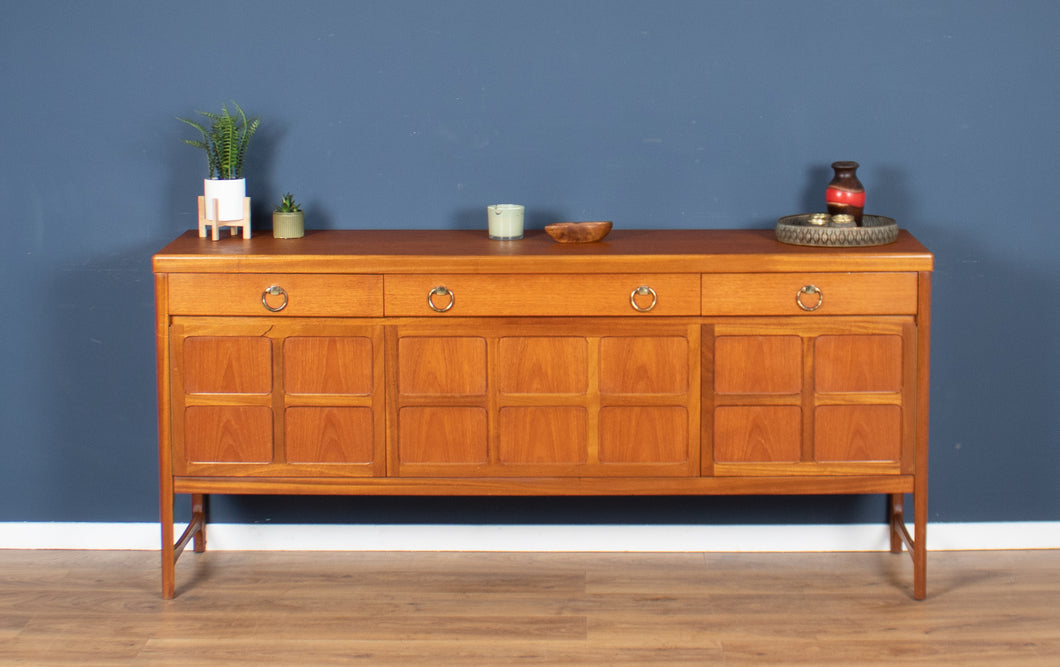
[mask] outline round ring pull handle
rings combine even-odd
[[[797,304],[802,310],[810,312],[815,311],[821,307],[824,298],[823,293],[819,288],[814,285],[806,285],[799,290],[796,294],[796,300]],[[813,295],[814,293],[817,297],[816,302],[809,306],[803,302],[803,295]]]
[[[427,304],[433,311],[441,313],[449,311],[455,303],[455,293],[444,286],[436,286],[428,292],[427,300]],[[448,296],[448,302],[443,306],[437,305],[434,300],[435,296],[444,297]]]
[[[285,309],[288,304],[288,294],[283,288],[277,285],[274,285],[267,288],[262,294],[262,303],[265,308],[272,312],[279,312]],[[281,296],[282,298],[278,306],[270,305],[269,296]]]
[[[649,286],[642,285],[633,290],[630,295],[630,302],[633,309],[639,312],[649,312],[656,306],[658,299],[657,293]],[[637,303],[637,296],[642,296],[651,295],[651,302],[646,306],[643,307]]]

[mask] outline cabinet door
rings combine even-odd
[[[291,477],[296,476],[351,476],[382,475],[385,471],[385,428],[382,327],[348,320],[311,319],[176,317],[171,328],[173,462],[175,475]]]
[[[388,365],[393,399],[389,404],[389,474],[405,476],[680,476],[698,474],[699,392],[699,326],[675,320],[630,323],[628,319],[448,319],[443,321],[409,321],[388,332]]]
[[[737,319],[708,325],[705,383],[712,391],[704,391],[704,474],[726,475],[910,474],[914,448],[915,327],[911,318],[894,317],[873,319],[831,318],[798,321],[770,319]]]

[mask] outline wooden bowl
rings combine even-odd
[[[584,243],[600,241],[611,231],[613,225],[612,221],[589,221],[587,222],[563,222],[550,224],[545,226],[546,233],[559,243]]]

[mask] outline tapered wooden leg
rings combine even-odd
[[[160,498],[161,547],[162,599],[172,599],[175,595],[175,575],[176,563],[187,544],[192,541],[195,552],[204,552],[206,547],[206,524],[205,513],[207,496],[200,494],[192,494],[192,514],[191,521],[179,538],[175,540],[174,511],[174,497],[171,484],[163,475]]]
[[[197,553],[203,553],[206,549],[206,496],[202,494],[192,494],[192,508],[193,524],[198,518],[199,524],[199,528],[194,534],[193,550]]]
[[[888,515],[890,523],[890,549],[891,553],[901,553],[903,543],[901,534],[897,526],[904,521],[904,494],[892,494],[888,496]]]
[[[926,496],[926,489],[914,491],[914,531],[911,535],[905,525],[904,506],[904,496],[900,494],[889,495],[891,548],[892,553],[901,553],[902,543],[907,547],[913,563],[913,590],[915,599],[922,600],[926,598],[926,558],[927,554],[926,541],[927,507],[923,500]]]
[[[914,597],[919,600],[926,598],[927,533],[928,511],[928,479],[929,459],[928,452],[929,430],[929,386],[931,309],[931,272],[921,272],[919,276],[918,291],[917,383],[916,418],[917,441],[915,460],[915,473],[913,501],[914,505],[914,531],[912,548],[914,567]]]
[[[174,533],[174,527],[173,496],[171,482],[167,483],[167,476],[163,475],[160,493],[161,554],[162,599],[173,599],[175,589],[175,562],[177,555],[175,550]]]
[[[192,506],[193,510],[191,521],[174,545],[172,538],[174,532],[172,520],[172,501],[168,506],[168,524],[166,523],[165,509],[163,513],[163,597],[170,600],[174,595],[175,565],[181,554],[189,542],[194,542],[194,548],[198,551],[205,551],[205,496],[198,494],[194,494]],[[168,525],[170,530],[165,530]]]
[[[912,552],[914,571],[914,598],[918,600],[926,599],[927,533],[927,524],[928,518],[926,481],[918,482],[918,487],[914,496],[914,530]]]

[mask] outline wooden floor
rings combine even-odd
[[[165,602],[160,596],[156,552],[0,551],[0,664],[168,664],[593,665],[865,664],[1060,665],[1060,551],[936,552],[929,555],[928,600],[912,600],[910,558],[883,553],[803,554],[621,554],[228,552],[186,553],[178,564],[177,599]]]

